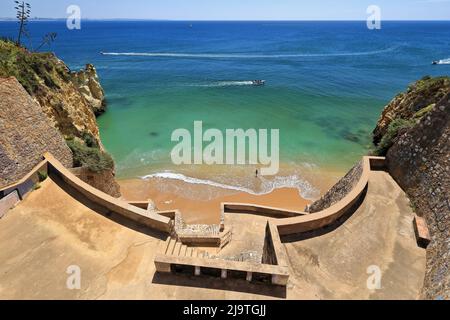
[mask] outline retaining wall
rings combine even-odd
[[[60,178],[67,184],[79,192],[88,199],[112,212],[116,213],[129,219],[154,229],[166,232],[171,232],[172,224],[170,219],[161,215],[133,206],[126,202],[108,195],[92,187],[75,176],[50,154],[46,153],[44,156],[48,163],[48,170],[50,174],[56,175]]]
[[[47,173],[47,161],[43,160],[37,165],[27,174],[17,182],[1,188],[0,191],[0,199],[6,196],[16,190],[21,201],[25,197],[33,188],[39,181],[38,172]]]

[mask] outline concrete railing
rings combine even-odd
[[[39,182],[38,172],[47,172],[47,160],[43,160],[34,167],[31,171],[18,181],[14,183],[0,188],[0,199],[17,190],[18,195],[22,200],[28,192],[32,190],[35,184]]]
[[[286,210],[286,209],[271,207],[266,206],[254,205],[242,203],[222,203],[221,205],[222,209],[221,213],[241,213],[254,214],[258,215],[271,217],[276,218],[283,218],[296,217],[309,214],[301,211]]]
[[[50,174],[54,174],[61,178],[64,182],[76,190],[88,199],[100,206],[105,208],[110,211],[125,217],[129,219],[157,230],[166,232],[170,232],[172,228],[172,224],[171,219],[157,213],[148,211],[111,196],[93,187],[79,179],[50,154],[46,153],[43,157],[47,160],[48,166],[48,171]]]

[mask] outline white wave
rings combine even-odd
[[[438,61],[438,64],[442,64],[440,65],[446,64],[450,64],[450,58],[446,59],[443,59]]]
[[[276,189],[283,188],[297,188],[302,197],[306,199],[314,199],[318,197],[319,191],[308,182],[295,175],[283,177],[277,177],[273,180],[263,178],[260,178],[262,182],[262,192],[256,192],[249,188],[231,185],[210,180],[194,178],[195,177],[189,177],[182,174],[170,172],[161,172],[159,173],[152,174],[141,177],[141,179],[147,180],[154,179],[163,179],[183,181],[187,183],[205,185],[214,187],[248,193],[254,195],[262,195],[270,193]]]
[[[238,86],[253,86],[253,81],[218,81],[220,82],[216,82],[208,84],[199,84],[191,85],[189,86],[202,87],[219,87]]]
[[[329,57],[352,56],[373,55],[390,52],[396,50],[400,46],[395,46],[385,49],[371,51],[359,52],[335,53],[290,54],[268,54],[264,55],[260,54],[240,54],[236,53],[222,54],[200,53],[175,53],[141,52],[143,53],[135,52],[103,52],[102,55],[115,56],[136,56],[155,57],[178,58],[191,58],[214,59],[266,59],[289,58],[314,57]]]

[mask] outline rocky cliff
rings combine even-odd
[[[427,250],[427,270],[422,294],[425,299],[450,299],[450,172],[450,78],[446,77],[433,78],[427,77],[410,86],[407,92],[399,95],[385,108],[374,132],[374,142],[377,147],[376,153],[386,155],[388,169],[390,173],[408,195],[414,209],[419,216],[424,216],[430,229],[432,240]]]
[[[112,159],[105,151],[102,145],[95,116],[105,111],[105,97],[95,69],[92,65],[87,65],[85,70],[77,72],[71,72],[67,66],[52,53],[33,53],[24,48],[16,46],[13,42],[0,40],[0,78],[7,78],[12,77],[16,78],[30,96],[40,107],[42,113],[46,116],[48,124],[58,130],[60,134],[65,140],[73,155],[73,162],[71,166],[80,166],[88,168],[91,172],[91,176],[97,174],[103,177],[112,177],[98,185],[116,184],[114,190],[118,190],[118,186],[114,179],[114,164]],[[114,192],[112,196],[117,196],[118,192]],[[31,129],[29,135],[33,136]],[[111,173],[106,175],[105,171]]]
[[[0,186],[5,186],[18,180],[24,176],[42,160],[43,153],[47,151],[51,152],[60,161],[66,166],[72,166],[72,154],[59,131],[49,123],[48,119],[42,111],[40,105],[33,100],[14,77],[9,78],[0,78]]]
[[[386,134],[390,125],[391,125],[394,120],[408,120],[416,118],[420,118],[421,114],[425,112],[431,108],[449,92],[450,78],[446,77],[439,77],[435,78],[425,77],[424,78],[409,86],[407,91],[399,94],[385,107],[373,133],[373,140],[375,145],[378,145]]]
[[[76,82],[72,81],[72,77],[70,71],[66,65],[54,55],[50,53],[31,53],[24,48],[18,47],[13,43],[10,42],[0,41],[0,77],[8,77],[13,76],[22,84],[25,89],[41,106],[43,111],[51,121],[56,128],[62,133],[64,137],[76,137],[81,138],[86,134],[92,135],[100,144],[99,133],[94,111],[96,106],[90,104],[83,94],[81,94]]]
[[[84,70],[79,70],[81,71],[71,73],[72,80],[75,84],[79,90],[79,91],[88,103],[91,108],[97,117],[106,111],[106,105],[105,94],[103,89],[101,85],[95,68],[92,64],[87,64]]]

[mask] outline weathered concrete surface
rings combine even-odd
[[[265,233],[267,222],[267,218],[253,215],[243,214],[225,214],[225,226],[233,226],[232,235],[232,240],[217,256],[221,258],[239,261],[261,262],[264,245]]]
[[[0,299],[177,299],[233,299],[266,298],[274,293],[267,288],[249,285],[244,281],[222,287],[218,279],[203,279],[172,276],[156,275],[153,259],[160,241],[166,239],[163,235],[150,232],[131,223],[115,217],[105,217],[90,203],[80,198],[75,191],[63,188],[52,180],[47,179],[39,190],[35,191],[0,221]],[[66,274],[67,266],[78,265],[81,269],[81,290],[68,290],[65,283],[70,274]]]
[[[425,269],[425,250],[417,247],[412,226],[414,215],[409,205],[408,199],[400,188],[386,172],[371,171],[369,181],[369,186],[365,200],[359,208],[340,227],[322,236],[298,242],[286,243],[286,247],[291,266],[291,298],[301,297],[306,288],[314,293],[314,298],[325,299],[417,299],[422,286]],[[366,283],[369,276],[367,269],[371,266],[378,266],[382,272],[381,290],[369,290]],[[291,238],[290,241],[299,239]]]
[[[366,201],[342,226],[320,237],[286,244],[288,259],[291,265],[291,277],[287,289],[250,284],[243,281],[224,282],[217,279],[155,274],[153,259],[163,235],[151,233],[117,217],[105,217],[93,206],[72,190],[65,189],[49,178],[23,202],[13,209],[0,223],[0,299],[22,298],[103,299],[263,299],[271,298],[314,299],[416,298],[422,284],[425,266],[425,251],[415,245],[412,224],[413,214],[403,193],[391,178],[384,172],[372,172]],[[229,221],[240,226],[259,248],[263,245],[256,234],[263,225],[261,218],[253,219],[252,215],[236,215]],[[382,289],[378,291],[368,290],[366,286],[367,275],[366,270],[369,265],[378,265],[382,272]],[[81,290],[67,290],[66,285],[68,265],[78,265],[81,269]],[[245,245],[246,235],[236,236],[237,244]],[[263,242],[264,232],[260,235]]]

